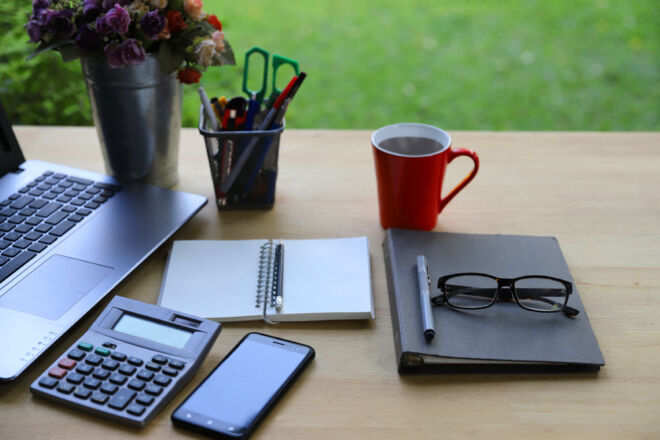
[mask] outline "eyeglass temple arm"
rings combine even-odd
[[[563,291],[559,289],[545,288],[516,288],[516,293],[523,293],[526,297],[535,299],[558,307],[562,306],[562,311],[565,315],[570,317],[578,315],[580,311],[569,306],[561,304],[544,297],[550,295],[563,294]],[[488,288],[469,288],[472,289],[468,292],[461,291],[457,292],[445,292],[443,297],[442,295],[431,298],[431,302],[436,305],[444,305],[445,297],[449,298],[454,296],[461,295],[479,296],[489,298],[491,297],[492,289]],[[460,289],[468,289],[468,286],[451,285],[452,287]]]

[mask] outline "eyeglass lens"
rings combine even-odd
[[[445,285],[445,296],[449,305],[456,307],[470,309],[484,308],[493,303],[496,297],[498,284],[496,279],[477,275],[461,275],[447,279]]]
[[[567,290],[563,283],[551,279],[530,277],[521,279],[515,282],[515,289],[519,302],[523,307],[531,310],[547,312],[552,311],[559,311],[565,305],[567,297]]]

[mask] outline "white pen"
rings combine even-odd
[[[423,331],[424,336],[427,341],[431,341],[435,335],[434,322],[433,318],[430,291],[430,278],[428,274],[428,268],[425,256],[421,255],[417,257],[417,271],[418,277],[420,298],[422,319]]]
[[[212,105],[207,96],[203,88],[199,86],[198,91],[206,117],[211,127],[215,131],[220,131],[220,126],[215,115]]]

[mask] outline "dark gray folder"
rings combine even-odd
[[[513,235],[486,235],[430,232],[395,229],[388,229],[383,245],[396,354],[399,373],[430,372],[525,372],[596,371],[605,363],[580,298],[556,238]],[[487,309],[464,311],[442,306],[433,307],[436,334],[432,341],[426,342],[423,333],[416,264],[417,255],[425,255],[428,262],[432,296],[438,295],[437,280],[440,276],[462,272],[480,272],[508,278],[526,275],[548,275],[571,281],[574,287],[568,301],[568,306],[581,310],[578,316],[570,318],[561,313],[537,313],[525,310],[514,303],[499,302]]]

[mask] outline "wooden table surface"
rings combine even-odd
[[[376,319],[371,321],[292,323],[270,326],[257,322],[227,324],[196,376],[145,429],[138,431],[32,397],[28,390],[30,383],[90,326],[107,300],[14,383],[0,385],[0,439],[149,438],[204,438],[172,428],[170,413],[247,331],[261,331],[309,344],[316,349],[317,358],[253,436],[257,439],[544,438],[660,438],[660,133],[498,132],[454,132],[454,144],[475,149],[481,157],[481,169],[475,180],[440,215],[436,231],[552,235],[558,238],[579,290],[606,362],[598,375],[452,375],[405,377],[397,375],[381,242],[385,235],[378,222],[377,199],[369,131],[287,130],[282,137],[276,205],[271,211],[218,212],[213,202],[212,184],[200,134],[191,129],[182,131],[178,189],[205,195],[211,202],[175,235],[175,239],[226,239],[343,237],[365,235],[369,238]],[[18,127],[14,128],[28,160],[37,158],[100,172],[104,169],[94,128]],[[169,241],[111,293],[155,303],[170,243]],[[449,181],[457,182],[470,166],[468,159],[459,159],[450,168]]]

